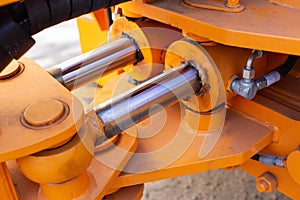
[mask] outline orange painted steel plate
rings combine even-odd
[[[143,196],[144,184],[140,184],[142,185],[138,185],[122,188],[116,192],[112,194],[105,196],[105,199],[108,200],[140,200],[142,197]]]
[[[0,117],[0,162],[25,156],[48,148],[68,139],[74,135],[81,126],[83,122],[83,108],[81,102],[76,98],[65,88],[45,71],[45,70],[29,59],[23,59],[19,61],[25,65],[23,72],[19,75],[10,79],[0,81],[0,88],[1,92],[0,101],[1,108]],[[63,121],[50,126],[32,127],[25,127],[21,121],[23,114],[27,107],[33,103],[45,99],[50,99],[64,102],[68,108],[68,112]]]
[[[239,13],[231,13],[219,11],[214,11],[206,9],[198,9],[184,5],[181,0],[173,0],[155,1],[151,3],[144,3],[140,0],[137,0],[120,5],[122,8],[130,11],[173,26],[182,29],[186,32],[201,36],[226,45],[276,52],[291,54],[300,55],[300,29],[296,26],[300,17],[300,13],[298,10],[276,5],[266,1],[256,0],[248,1],[244,0],[239,2],[245,7],[245,10]]]
[[[287,7],[296,9],[300,10],[300,4],[299,0],[267,0],[270,2],[278,5]]]
[[[227,111],[227,117],[223,131],[218,142],[211,152],[204,159],[199,159],[198,154],[203,138],[203,134],[197,134],[193,142],[179,158],[168,165],[160,168],[161,159],[166,159],[169,155],[161,153],[158,158],[154,156],[152,157],[148,156],[143,162],[150,169],[155,169],[154,171],[135,173],[122,173],[118,178],[112,187],[114,188],[123,187],[168,178],[206,171],[209,170],[239,165],[245,162],[266,146],[272,141],[273,133],[272,127],[265,125],[246,115],[243,115],[230,108]],[[168,127],[171,129],[161,131],[154,137],[139,139],[139,145],[136,152],[147,154],[155,149],[162,143],[168,142],[169,136],[178,123],[179,118],[176,116],[171,119],[173,127]],[[129,166],[135,166],[139,161],[133,156],[125,168],[125,170]],[[177,110],[179,107],[171,107]],[[251,127],[251,129],[247,129],[244,127]]]
[[[235,96],[235,97],[228,100],[227,103],[233,107],[238,108],[242,112],[248,113],[249,115],[254,116],[268,123],[268,124],[272,124],[276,125],[275,131],[274,133],[273,142],[264,149],[263,152],[265,154],[275,155],[281,157],[286,157],[289,153],[293,151],[299,146],[300,140],[298,133],[300,128],[300,122],[286,116],[277,110],[280,109],[286,109],[285,105],[272,101],[266,101],[271,105],[271,109],[265,106],[265,102],[262,105],[260,101],[256,102],[257,97],[254,101],[250,101],[244,98],[239,96]],[[265,98],[261,100],[268,100]],[[284,111],[288,113],[290,111]]]

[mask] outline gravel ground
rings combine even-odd
[[[177,199],[206,200],[225,200],[229,199],[236,200],[246,200],[250,199],[269,200],[284,200],[288,198],[276,191],[271,193],[265,194],[259,193],[255,188],[255,179],[239,169],[233,171],[223,170],[216,170],[198,174],[181,177],[159,181],[145,184],[145,188],[143,200],[173,200]],[[32,58],[42,66],[47,68],[80,54],[80,49],[78,39],[78,35],[76,27],[76,21],[73,20],[66,23],[61,24],[44,31],[34,36],[37,42],[36,45],[25,55]]]

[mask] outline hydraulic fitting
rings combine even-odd
[[[274,155],[259,154],[254,155],[251,159],[256,160],[263,164],[267,165],[280,167],[283,168],[286,166],[286,158],[282,157],[272,156]]]
[[[241,96],[246,98],[249,99],[253,99],[255,96],[258,90],[257,86],[255,82],[256,81],[254,81],[250,79],[240,79],[236,78],[231,82],[230,89]]]
[[[231,90],[237,94],[244,97],[248,99],[253,99],[255,96],[258,90],[258,88],[256,83],[254,80],[255,74],[255,70],[252,65],[255,58],[260,58],[263,56],[263,52],[259,50],[253,50],[252,53],[248,59],[247,62],[246,66],[243,69],[243,78],[241,79],[235,79],[231,82],[230,86],[230,90]]]
[[[248,59],[246,66],[243,69],[243,78],[241,79],[236,78],[235,79],[236,75],[231,78],[228,83],[228,89],[231,91],[235,92],[235,93],[248,99],[252,99],[256,96],[257,91],[270,86],[271,85],[279,81],[282,77],[286,75],[295,64],[297,57],[295,56],[289,56],[285,63],[278,67],[270,73],[266,74],[265,75],[254,80],[255,74],[255,70],[252,65],[253,62],[255,58],[259,58],[262,57],[263,53],[262,51],[254,50],[251,55]]]

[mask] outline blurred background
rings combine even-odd
[[[267,194],[258,192],[255,187],[255,179],[239,169],[234,170],[216,170],[192,175],[170,179],[155,182],[147,183],[145,185],[143,200],[174,200],[178,199],[199,200],[225,200],[229,199],[234,200],[250,200],[254,199],[265,200],[285,200],[290,199],[276,191]],[[29,50],[25,56],[33,59],[41,66],[46,69],[80,54],[81,52],[79,41],[79,36],[76,24],[76,20],[71,20],[47,29],[35,35],[36,44]]]

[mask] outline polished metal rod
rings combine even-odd
[[[129,38],[122,38],[108,44],[91,51],[78,56],[62,63],[52,68],[47,71],[51,74],[60,82],[66,87],[70,90],[72,90],[82,86],[102,76],[115,70],[123,67],[129,64],[132,64],[139,61],[138,54],[139,50],[137,46],[133,40]]]
[[[157,113],[159,111],[164,107],[175,103],[179,100],[189,95],[199,91],[201,87],[201,81],[198,75],[198,71],[189,64],[181,64],[181,65],[147,81],[134,88],[123,93],[107,101],[100,104],[94,108],[95,111],[102,123],[106,138],[109,138],[143,120],[147,118],[151,114]]]

